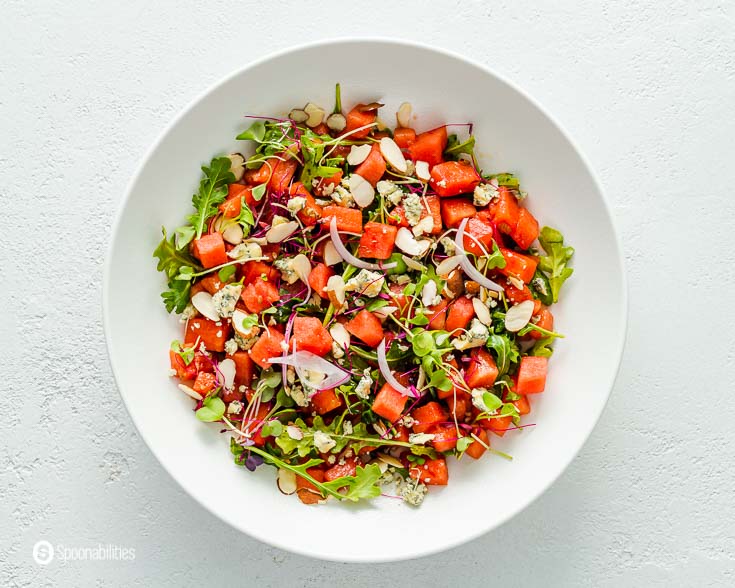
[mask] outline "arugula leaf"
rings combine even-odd
[[[539,237],[539,241],[547,255],[540,257],[539,263],[538,267],[548,275],[553,302],[557,302],[561,285],[573,274],[573,269],[566,266],[574,253],[574,248],[569,246],[564,247],[564,239],[562,234],[558,230],[545,226],[541,231]]]
[[[238,135],[237,134],[236,140],[250,140],[262,143],[265,137],[266,131],[266,126],[264,120],[257,120],[252,123],[250,127]]]
[[[496,334],[494,333],[490,335],[486,344],[487,348],[494,351],[496,355],[496,364],[500,375],[507,373],[510,368],[511,364],[518,362],[520,355],[517,344],[508,335],[502,334]]]
[[[228,192],[227,185],[234,182],[236,177],[230,172],[231,160],[227,157],[218,157],[211,160],[209,167],[201,166],[204,176],[201,180],[198,192],[192,196],[192,203],[197,212],[188,217],[188,221],[195,229],[195,238],[199,239],[204,231],[207,221],[217,213],[217,208],[226,198]]]
[[[301,173],[300,180],[305,186],[311,186],[313,178],[320,177],[330,177],[341,170],[340,168],[327,166],[321,166],[320,162],[324,155],[325,147],[324,141],[329,141],[332,139],[327,135],[319,135],[308,129],[301,137],[301,151],[304,161],[303,169]]]
[[[493,175],[497,181],[499,186],[503,186],[516,189],[519,188],[519,180],[514,174],[506,172],[507,173],[500,173]]]
[[[556,337],[544,337],[546,338],[539,339],[528,352],[529,355],[543,357],[551,357],[553,353],[553,349],[551,345]]]
[[[226,408],[224,402],[218,396],[210,396],[204,400],[202,407],[197,410],[195,414],[200,421],[207,422],[212,422],[219,421],[223,416]]]
[[[363,467],[357,466],[355,476],[346,476],[321,484],[326,490],[336,492],[340,489],[346,487],[346,491],[340,494],[340,498],[345,500],[356,501],[363,499],[370,499],[379,496],[381,492],[380,486],[376,484],[382,474],[377,464],[370,464]]]
[[[195,228],[189,225],[186,225],[175,229],[175,233],[176,239],[175,238],[176,249],[181,250],[192,241],[196,233]]]
[[[453,159],[462,154],[467,154],[471,156],[473,155],[475,144],[475,137],[471,134],[468,139],[460,143],[456,134],[451,134],[448,139],[447,146],[443,154],[449,159]]]
[[[178,250],[175,235],[169,239],[166,230],[162,227],[163,238],[154,251],[153,256],[158,258],[157,270],[165,273],[168,279],[168,285],[169,289],[161,294],[163,301],[168,312],[176,311],[181,314],[189,301],[189,295],[191,284],[187,281],[177,280],[176,278],[182,271],[194,273],[194,271],[201,268],[187,252]]]

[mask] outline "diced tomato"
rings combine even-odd
[[[446,412],[439,403],[435,401],[431,401],[424,405],[413,410],[412,415],[416,422],[413,426],[413,431],[417,433],[425,432],[435,424],[446,421],[448,417]]]
[[[413,142],[409,147],[409,154],[411,159],[415,161],[424,161],[428,163],[430,167],[439,164],[443,161],[443,153],[446,147],[448,138],[445,125],[440,127],[420,134],[416,136]]]
[[[516,391],[519,394],[530,394],[543,392],[545,388],[548,362],[548,358],[544,357],[528,356],[522,358],[518,369]]]
[[[539,223],[531,213],[525,208],[520,208],[517,224],[510,234],[511,238],[516,242],[521,249],[528,249],[534,241],[538,238],[539,232]]]
[[[261,261],[248,261],[242,267],[242,272],[241,276],[245,285],[251,284],[256,281],[263,281],[263,278],[271,282],[275,282],[279,275],[279,271],[268,264]]]
[[[380,320],[371,312],[363,309],[345,324],[345,328],[353,335],[357,337],[365,343],[373,348],[377,347],[384,337],[382,326]]]
[[[465,374],[465,381],[470,388],[490,388],[494,384],[499,372],[494,359],[488,351],[482,348],[476,348],[471,354],[471,362]]]
[[[364,231],[361,237],[358,250],[358,257],[363,258],[372,258],[384,260],[389,258],[393,252],[394,245],[396,237],[398,231],[397,227],[376,222],[367,222],[364,226]]]
[[[328,178],[323,177],[319,178],[313,188],[314,195],[321,197],[329,194],[341,181],[344,173],[340,170],[332,176]]]
[[[310,399],[311,405],[315,412],[320,415],[323,415],[342,406],[343,403],[340,397],[339,398],[333,389],[318,390]]]
[[[290,344],[295,343],[297,350],[303,350],[308,351],[322,357],[331,351],[332,343],[333,339],[327,330],[319,319],[315,317],[295,317],[293,324],[293,332]]]
[[[368,156],[357,168],[354,172],[362,177],[374,187],[386,171],[386,164],[382,154],[378,143],[374,143]]]
[[[246,351],[237,350],[234,354],[227,356],[234,361],[236,370],[234,383],[238,387],[242,385],[250,388],[254,374],[254,363],[253,361]]]
[[[348,476],[355,476],[357,463],[356,458],[344,459],[344,463],[335,465],[326,470],[325,471],[324,480],[328,482],[332,481],[336,479]]]
[[[434,166],[431,170],[431,176],[430,185],[439,196],[453,196],[472,192],[482,179],[477,171],[470,165],[466,163],[458,161],[448,161]]]
[[[536,313],[537,318],[534,322],[535,325],[546,330],[553,331],[554,325],[554,319],[553,315],[549,309],[543,306],[538,313]],[[527,334],[534,339],[540,339],[544,337],[544,335],[537,331],[531,331]]]
[[[169,350],[170,364],[172,369],[176,371],[177,377],[182,380],[190,380],[195,378],[197,374],[196,364],[192,361],[187,365],[181,355],[173,350]]]
[[[524,301],[533,299],[533,295],[530,289],[524,285],[523,289],[518,289],[512,283],[503,284],[506,298],[513,304],[517,304]]]
[[[458,433],[456,427],[450,424],[443,425],[438,425],[431,428],[430,433],[434,435],[434,439],[430,442],[436,451],[442,452],[449,451],[455,448],[458,438]]]
[[[519,219],[520,209],[516,198],[509,188],[502,186],[498,188],[498,198],[493,202],[494,220],[502,233],[511,234],[515,229]]]
[[[317,263],[313,268],[309,276],[309,284],[315,293],[322,297],[327,297],[326,288],[327,282],[331,276],[335,275],[335,272],[328,266],[323,263]]]
[[[445,328],[447,312],[447,301],[444,298],[439,304],[429,307],[427,315],[429,320],[427,327],[430,330],[444,330]]]
[[[204,289],[211,294],[214,294],[223,288],[227,284],[220,281],[217,273],[216,272],[201,278],[200,282]]]
[[[481,443],[476,440],[473,441],[466,450],[465,453],[474,459],[478,459],[485,453],[487,449],[482,443],[489,447],[490,444],[488,435],[485,429],[477,427],[472,432],[483,442]]]
[[[185,343],[193,346],[197,340],[204,344],[207,350],[220,352],[224,350],[225,341],[230,337],[231,327],[227,321],[221,321],[220,326],[213,321],[204,317],[196,317],[189,320],[186,328]]]
[[[451,332],[460,329],[465,329],[475,315],[473,304],[469,298],[462,296],[454,301],[449,307],[445,325],[445,330]]]
[[[394,130],[393,138],[396,143],[401,149],[409,149],[411,145],[415,142],[417,136],[415,130],[411,128],[403,127],[399,127]]]
[[[269,307],[274,303],[279,300],[280,296],[275,285],[268,281],[260,280],[257,279],[247,285],[242,292],[241,297],[247,309],[252,313],[258,314]]]
[[[371,127],[355,132],[351,132],[356,129],[374,123],[377,117],[377,109],[366,110],[364,104],[358,104],[346,114],[346,126],[342,133],[343,134],[351,133],[348,138],[355,139],[365,138],[373,128]]]
[[[478,255],[484,254],[477,242],[481,243],[487,252],[491,253],[493,249],[492,242],[493,244],[494,229],[492,224],[482,218],[478,215],[469,219],[465,227],[464,245],[466,251]]]
[[[446,461],[442,456],[436,459],[426,459],[425,463],[421,465],[411,465],[409,472],[411,478],[416,479],[428,485],[447,485],[448,481],[448,471]]]
[[[249,351],[249,355],[254,362],[264,369],[271,367],[269,360],[275,357],[283,356],[283,351],[281,344],[285,340],[283,334],[270,326],[267,331],[263,332],[257,341]]]
[[[397,391],[386,382],[376,396],[372,406],[372,411],[390,422],[394,422],[400,418],[405,407],[408,397],[402,394]]]
[[[214,389],[216,384],[216,378],[214,374],[206,372],[199,372],[197,375],[193,385],[193,390],[204,396],[210,391]]]
[[[445,225],[449,228],[458,228],[463,219],[473,217],[478,211],[469,198],[450,198],[441,200],[441,214]]]
[[[504,275],[509,276],[515,276],[523,282],[527,284],[531,281],[534,275],[538,262],[536,258],[507,249],[500,248],[500,250],[506,262],[505,268],[499,268],[498,271]]]
[[[205,269],[217,266],[226,263],[228,260],[226,253],[224,241],[220,233],[217,232],[205,235],[194,241],[193,248],[194,255],[198,257]]]
[[[296,480],[297,494],[302,503],[307,504],[315,504],[322,500],[323,498],[316,486],[304,478],[297,475]],[[306,473],[318,482],[320,483],[324,482],[324,471],[316,467],[307,468]]]
[[[277,194],[281,194],[287,191],[290,183],[297,169],[298,163],[295,159],[289,158],[277,161],[272,174],[268,182],[268,190]],[[282,153],[281,156],[288,157]]]
[[[353,233],[360,234],[363,228],[362,219],[362,214],[359,209],[349,208],[333,205],[323,207],[321,221],[328,227],[333,217],[336,217],[337,230]]]

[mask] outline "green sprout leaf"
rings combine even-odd
[[[197,410],[195,414],[200,421],[207,422],[215,422],[221,420],[225,412],[225,404],[218,396],[210,396],[204,400],[202,407]]]
[[[238,140],[251,140],[261,144],[264,141],[266,132],[266,126],[264,120],[257,120],[252,123],[250,127],[241,133],[235,138]]]
[[[236,269],[235,265],[229,265],[231,266],[226,266],[220,269],[218,273],[219,280],[222,282],[227,282],[235,275]]]
[[[188,366],[192,362],[194,358],[195,352],[193,348],[189,347],[183,348],[179,340],[174,340],[171,345],[170,349],[180,356],[184,362]]]

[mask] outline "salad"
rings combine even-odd
[[[263,464],[275,467],[278,488],[310,505],[331,499],[357,501],[386,495],[418,506],[430,487],[448,484],[450,459],[512,458],[492,447],[491,439],[534,425],[523,418],[531,412],[530,396],[543,392],[556,333],[551,306],[558,301],[562,284],[573,273],[568,264],[574,252],[558,230],[540,225],[524,203],[526,195],[514,173],[482,172],[475,157],[472,124],[447,124],[417,134],[411,105],[403,102],[396,114],[397,126],[391,130],[379,118],[382,103],[358,104],[344,112],[338,84],[333,112],[311,103],[280,118],[248,116],[248,125],[238,137],[245,152],[216,157],[205,167],[186,222],[164,238],[153,253],[168,282],[162,297],[167,311],[179,314],[184,333],[170,347],[171,376],[179,379],[178,389],[191,397],[197,419],[221,424],[236,463],[252,471]]]

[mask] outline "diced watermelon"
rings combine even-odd
[[[374,348],[378,346],[384,337],[382,326],[380,321],[372,312],[362,309],[351,319],[345,324],[345,328],[353,335],[357,337],[368,345]]]
[[[264,331],[249,352],[251,359],[263,369],[271,367],[269,359],[282,356],[284,351],[281,345],[285,340],[283,334],[270,326],[266,331]]]
[[[319,319],[315,317],[295,317],[293,324],[293,332],[289,344],[295,343],[296,349],[308,351],[322,357],[331,351],[332,343],[333,339],[327,330]]]
[[[361,237],[358,252],[358,257],[363,258],[372,258],[384,260],[389,258],[393,252],[394,244],[398,230],[396,226],[374,222],[367,222],[364,227],[364,231]]]
[[[397,421],[401,416],[406,404],[408,397],[398,392],[387,383],[385,383],[376,396],[372,406],[372,411],[382,417],[391,422]]]

